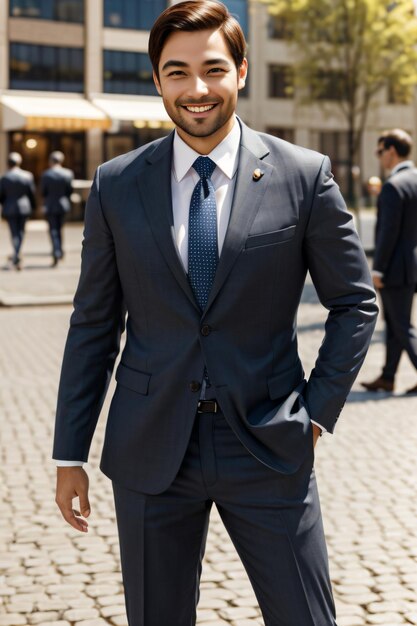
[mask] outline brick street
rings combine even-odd
[[[24,271],[0,271],[0,426],[0,494],[1,502],[0,547],[0,626],[46,625],[51,626],[122,626],[126,624],[111,485],[98,469],[105,414],[96,433],[88,466],[92,511],[89,534],[81,536],[63,522],[54,502],[55,467],[50,458],[55,404],[60,365],[71,307],[70,302],[78,277],[81,226],[66,226],[66,258],[57,269],[50,269],[49,242],[41,222],[30,226],[23,251]],[[338,626],[417,624],[417,396],[405,397],[404,390],[417,382],[417,376],[404,355],[400,368],[396,394],[366,394],[356,381],[334,436],[324,435],[316,448],[316,465],[338,615]],[[198,617],[198,626],[251,626],[263,624],[257,603],[237,555],[215,511],[212,517],[203,572]],[[299,317],[300,352],[308,376],[322,338],[325,314],[310,283],[306,285]],[[359,380],[369,380],[379,373],[383,355],[383,324],[381,318]],[[5,223],[0,224],[0,267],[10,250]]]

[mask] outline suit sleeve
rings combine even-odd
[[[325,326],[325,335],[315,364],[306,387],[305,395],[311,418],[332,432],[353,383],[364,360],[374,328],[378,311],[375,295],[366,258],[349,213],[336,183],[334,182],[329,159],[325,157],[317,178],[305,240],[305,252],[310,273],[321,303],[329,312]]]
[[[398,240],[403,216],[402,205],[402,199],[397,189],[391,183],[387,182],[383,187],[378,202],[378,213],[375,250],[373,266],[374,270],[378,271],[384,274],[388,267]]]
[[[97,172],[86,207],[81,273],[74,301],[74,307],[64,354],[58,397],[53,455],[54,459],[67,460],[87,461],[90,445],[119,350],[121,334],[124,330],[125,320],[125,310],[117,266],[113,239],[101,207],[99,188],[99,172]]]
[[[33,176],[31,174],[31,176],[28,182],[28,195],[32,210],[36,210],[36,190]]]

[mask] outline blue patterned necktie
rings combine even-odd
[[[197,302],[202,311],[206,308],[209,294],[214,278],[218,262],[217,227],[217,221],[215,192],[211,177],[216,165],[209,157],[199,156],[194,163],[193,167],[200,177],[193,191],[191,199],[189,215],[188,267],[189,280]]]

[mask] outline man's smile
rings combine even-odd
[[[184,108],[188,111],[194,113],[202,113],[207,112],[213,109],[216,105],[217,104],[210,104],[208,105],[183,105],[183,109]]]

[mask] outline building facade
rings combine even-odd
[[[89,181],[99,163],[170,132],[172,126],[153,84],[151,66],[147,54],[149,29],[157,16],[172,0],[4,0],[0,4],[0,170],[5,170],[7,153],[14,149],[23,155],[23,167],[32,171],[37,179],[46,166],[49,152],[59,149],[65,153],[67,166],[74,170],[77,181]],[[347,148],[346,125],[337,108],[329,102],[325,112],[320,105],[298,106],[291,88],[291,72],[292,58],[284,27],[280,21],[269,16],[266,8],[255,0],[224,0],[229,9],[240,21],[248,40],[249,75],[248,84],[239,100],[239,114],[250,126],[331,155],[336,177],[342,189],[346,188]],[[391,104],[388,92],[380,94],[380,104],[370,112],[361,157],[360,183],[380,172],[373,152],[377,137],[381,129],[401,126],[416,136],[416,115],[414,105]]]

